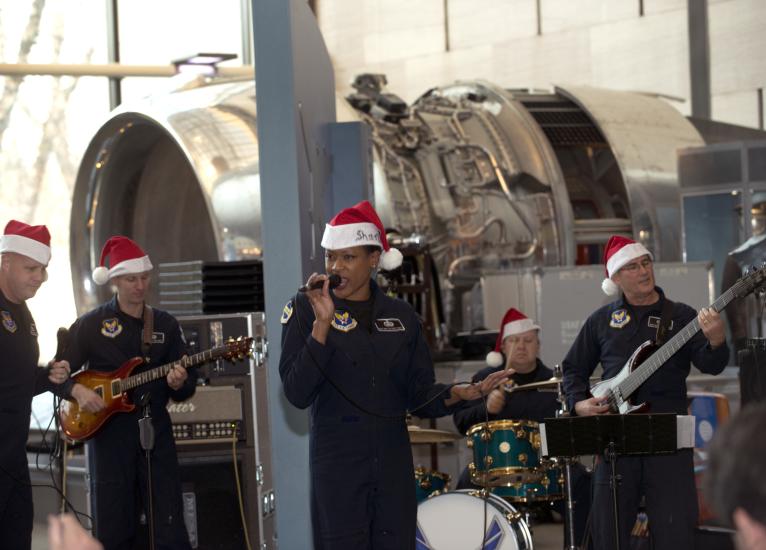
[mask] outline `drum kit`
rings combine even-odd
[[[538,422],[525,420],[494,420],[472,426],[467,433],[467,444],[473,454],[473,460],[468,467],[471,481],[482,489],[449,491],[449,475],[419,467],[415,474],[418,507],[417,550],[464,550],[468,548],[480,548],[500,550],[532,550],[533,546],[529,524],[529,512],[532,507],[548,505],[568,497],[567,506],[572,513],[571,491],[566,491],[570,470],[567,462],[543,458],[540,453],[541,439]],[[565,414],[566,406],[563,393],[561,376],[558,369],[553,378],[540,382],[506,388],[507,392],[528,391],[557,391],[561,409],[558,414]],[[461,436],[452,432],[409,426],[411,443],[437,443],[456,440]],[[476,529],[467,528],[474,525],[483,526]]]

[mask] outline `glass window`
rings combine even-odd
[[[49,266],[49,279],[28,304],[34,316],[39,333],[40,362],[47,362],[55,353],[57,328],[70,325],[76,316],[69,263],[69,230],[71,195],[80,159],[85,149],[109,110],[108,79],[94,77],[0,76],[0,175],[0,229],[11,218],[31,223],[48,225],[52,238],[52,259]],[[107,58],[104,2],[73,2],[69,0],[47,0],[43,2],[23,2],[0,0],[0,60],[5,63],[105,63]]]
[[[30,223],[48,225],[52,238],[52,258],[48,269],[49,279],[28,303],[39,333],[40,361],[47,362],[55,353],[57,328],[63,326],[68,327],[76,317],[69,261],[69,229],[72,191],[80,159],[92,137],[109,111],[108,80],[96,77],[0,76],[0,202],[0,230],[10,218]],[[105,2],[62,0],[22,2],[14,0],[0,0],[0,63],[82,64],[107,62]],[[42,394],[34,399],[30,427],[43,430],[49,423],[53,412],[50,394]]]
[[[720,292],[723,268],[728,253],[741,244],[744,236],[741,217],[741,194],[737,192],[722,193],[696,196],[683,196],[684,250],[685,261],[714,261],[715,284],[716,295]]]
[[[691,154],[682,154],[679,158],[679,177],[681,187],[698,187],[708,185],[718,185],[730,183],[736,183],[742,181],[741,150],[737,148],[732,150],[710,150],[703,152]]]
[[[766,181],[766,147],[753,147],[748,149],[748,159],[749,179],[751,182],[760,181],[758,182]]]
[[[205,52],[236,54],[239,58],[221,63],[221,66],[239,66],[243,64],[241,16],[241,0],[220,0],[216,2],[207,2],[183,0],[130,0],[119,3],[119,35],[121,63],[133,65],[168,65],[174,60]],[[167,78],[134,77],[123,80],[122,101],[129,102],[166,89]]]

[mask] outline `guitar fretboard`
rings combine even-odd
[[[229,348],[224,346],[214,348],[189,356],[183,358],[175,362],[165,364],[138,374],[130,376],[121,381],[120,386],[120,391],[126,391],[166,376],[174,366],[180,366],[184,368],[193,367],[206,362],[211,361],[224,355],[229,352]]]
[[[617,386],[623,399],[627,400],[649,377],[667,361],[701,329],[697,316],[692,321],[654,353]],[[743,280],[738,282],[721,295],[710,307],[720,313],[735,298],[740,295],[741,287],[747,283]]]

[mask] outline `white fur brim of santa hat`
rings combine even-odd
[[[16,253],[27,257],[46,266],[49,262],[51,257],[51,248],[36,240],[19,235],[3,235],[0,239],[0,253]]]
[[[335,250],[359,246],[378,246],[381,250],[380,267],[385,270],[393,270],[400,266],[403,258],[401,252],[393,247],[385,252],[381,237],[381,231],[375,224],[367,222],[362,222],[334,226],[327,223],[320,246],[328,250]]]
[[[509,336],[513,335],[541,329],[541,327],[533,322],[532,319],[526,318],[525,319],[521,319],[510,322],[504,325],[503,329],[502,338],[504,340]]]
[[[653,260],[651,252],[643,245],[639,243],[632,243],[622,247],[610,257],[606,264],[607,275],[609,276],[602,281],[602,291],[609,296],[613,296],[619,294],[619,287],[611,279],[620,269],[633,260],[647,255]]]
[[[121,262],[110,269],[101,266],[94,269],[92,275],[93,280],[99,285],[105,285],[111,278],[123,275],[138,274],[150,271],[154,268],[148,256],[126,260]]]

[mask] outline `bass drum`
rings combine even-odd
[[[479,492],[471,490],[460,490],[431,497],[419,504],[417,514],[416,550],[462,550],[482,548],[484,538],[484,550],[532,550],[533,546],[530,530],[522,517],[511,504],[493,494],[488,495],[486,501]]]

